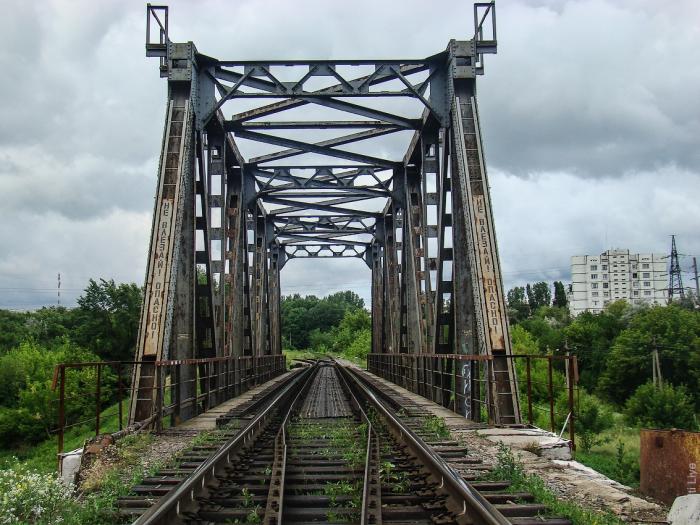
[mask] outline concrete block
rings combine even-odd
[[[83,449],[79,448],[61,455],[61,459],[59,468],[60,476],[63,482],[67,484],[75,484],[77,475],[80,468]]]
[[[700,494],[688,494],[690,495],[680,496],[675,499],[668,515],[668,521],[673,525],[696,525],[700,524]]]

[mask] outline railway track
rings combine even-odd
[[[321,361],[290,376],[281,386],[264,391],[245,405],[220,419],[224,429],[216,441],[188,452],[175,468],[165,469],[135,488],[134,495],[121,501],[123,514],[138,516],[134,524],[207,523],[322,524],[406,524],[570,525],[571,521],[546,515],[547,509],[526,493],[509,493],[509,481],[481,481],[487,469],[458,442],[433,428],[430,416],[417,404],[374,381],[371,376],[328,361]]]

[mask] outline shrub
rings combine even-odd
[[[575,428],[581,450],[588,453],[593,446],[606,442],[598,437],[600,433],[612,427],[614,422],[612,408],[596,396],[588,393],[584,390],[580,390],[574,401],[575,417]],[[562,427],[569,412],[568,399],[568,393],[564,392],[558,397],[555,405],[557,426]]]
[[[355,333],[355,338],[345,352],[347,356],[361,359],[365,359],[370,351],[371,347],[371,332],[372,331],[365,329]]]
[[[685,387],[668,384],[658,388],[649,382],[639,387],[627,401],[625,407],[625,416],[631,424],[647,427],[660,428],[674,428],[691,429],[694,425],[694,404]]]
[[[52,429],[56,426],[58,409],[58,392],[52,389],[52,379],[55,365],[62,362],[94,361],[98,358],[93,354],[65,342],[59,346],[50,350],[33,343],[24,343],[0,357],[0,377],[3,387],[0,391],[0,441],[4,448],[35,444],[49,436]],[[66,400],[65,413],[68,423],[83,419],[94,410],[94,398],[93,391],[96,378],[94,368],[93,369],[68,370],[66,374]],[[103,380],[102,400],[110,399],[115,377],[110,371],[104,371]]]
[[[67,507],[75,507],[76,503],[72,496],[72,488],[64,484],[55,475],[21,471],[13,469],[0,470],[0,516],[2,516],[2,523],[11,524],[53,524],[63,522]]]

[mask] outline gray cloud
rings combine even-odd
[[[485,77],[479,79],[479,99],[504,271],[508,284],[543,278],[568,278],[568,256],[618,246],[638,250],[666,251],[669,233],[677,233],[684,253],[700,252],[700,238],[693,228],[698,222],[700,107],[700,64],[694,55],[700,44],[700,6],[693,0],[674,2],[672,10],[653,1],[623,0],[525,0],[498,4],[499,55],[487,57]],[[0,116],[0,307],[32,307],[51,302],[56,272],[62,271],[67,300],[74,298],[90,276],[142,282],[163,122],[166,83],[158,77],[157,60],[144,58],[144,3],[139,0],[98,2],[53,0],[45,2],[3,2],[0,23]],[[364,0],[348,3],[317,0],[223,1],[171,1],[171,35],[174,40],[194,40],[201,52],[226,59],[423,57],[444,49],[450,38],[469,39],[472,15],[470,2],[406,0],[400,3]],[[369,272],[361,261],[318,260],[289,262],[282,275],[283,292],[316,293],[353,288],[369,301]],[[401,157],[407,139],[396,136],[377,142],[377,156]],[[323,114],[306,107],[301,119]],[[244,153],[254,155],[260,151],[251,146]]]
[[[700,221],[700,174],[673,168],[635,173],[620,178],[584,179],[565,173],[542,173],[527,179],[494,169],[490,179],[502,266],[506,287],[542,280],[570,280],[570,256],[580,254],[597,254],[612,248],[628,249],[633,253],[670,253],[670,234],[676,234],[680,250],[686,254],[700,254],[700,237],[697,233],[697,225]],[[683,261],[683,269],[688,270],[690,259]]]
[[[700,62],[691,56],[700,43],[700,5],[691,1],[674,3],[674,11],[642,2],[562,2],[556,11],[548,7],[530,8],[523,5],[511,5],[499,11],[499,55],[487,58],[486,75],[480,85],[480,100],[490,162],[517,175],[546,170],[563,170],[588,177],[613,176],[670,165],[695,170],[700,166],[700,151],[697,147],[697,138],[700,134],[700,99],[696,96],[700,85]]]

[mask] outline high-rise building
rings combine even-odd
[[[571,314],[576,315],[584,311],[599,312],[608,304],[617,300],[625,300],[632,305],[651,304],[663,305],[667,303],[667,284],[668,278],[666,258],[663,254],[630,254],[628,250],[615,249],[607,251],[599,255],[586,255],[572,256],[571,261],[572,283],[569,290],[568,301]]]

